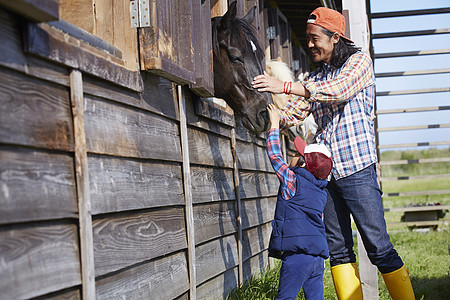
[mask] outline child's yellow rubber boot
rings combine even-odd
[[[390,294],[393,300],[414,300],[415,298],[413,290],[409,276],[409,273],[404,264],[401,268],[392,272],[382,274],[383,279]]]
[[[334,284],[337,296],[339,300],[363,300],[363,296],[359,274],[358,269],[356,263],[348,263],[331,267],[331,271]]]

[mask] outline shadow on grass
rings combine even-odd
[[[444,277],[434,278],[411,278],[412,283],[415,294],[416,299],[431,300],[449,299],[450,295],[450,274]],[[449,265],[446,263],[441,266],[449,269]]]

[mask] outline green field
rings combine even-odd
[[[450,213],[447,213],[437,231],[422,229],[410,231],[400,220],[403,213],[391,212],[386,212],[385,216],[392,242],[408,268],[416,299],[425,300],[439,300],[450,299]],[[277,261],[274,268],[268,270],[262,274],[249,280],[241,287],[230,292],[226,299],[276,299],[280,262]],[[419,191],[446,190],[450,189],[450,178],[436,178],[432,179],[423,179],[392,181],[382,181],[382,188],[384,193]],[[381,170],[383,177],[415,176],[439,174],[450,174],[450,162],[437,163],[415,164],[391,166],[383,166]],[[450,194],[435,194],[435,195],[387,197],[383,199],[384,208],[399,207],[422,204],[450,204]],[[420,151],[388,151],[381,153],[381,161],[408,160],[442,157],[450,157],[450,149],[438,150],[432,149]],[[330,270],[329,262],[327,259],[324,279],[325,299],[337,299],[335,293]],[[380,300],[387,300],[391,299],[380,274],[379,275],[379,290]],[[305,299],[301,291],[297,299]]]

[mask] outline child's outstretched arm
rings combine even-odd
[[[269,104],[269,106],[267,108],[269,114],[269,118],[271,123],[271,129],[279,129],[280,117],[280,113],[278,109],[276,108],[274,104]]]
[[[279,134],[279,124],[280,116],[277,108],[272,104],[267,107],[269,113],[269,117],[271,122],[271,128],[268,134],[266,148],[269,159],[275,172],[281,183],[281,191],[282,195],[285,200],[289,200],[295,194],[296,188],[296,178],[292,170],[289,169],[289,167],[283,158],[280,141]]]

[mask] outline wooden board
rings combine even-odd
[[[271,223],[265,223],[265,224],[243,231],[243,242],[242,240],[243,248],[243,261],[244,261],[266,250],[267,250],[272,229]]]
[[[266,151],[266,148],[257,145],[253,143],[249,143],[237,141],[236,146],[236,150],[238,154],[238,160],[239,164],[238,166],[240,170],[256,170],[269,172],[273,173],[274,172]]]
[[[6,143],[40,147],[44,148],[73,151],[73,128],[69,100],[69,93],[66,88],[35,79],[18,73],[1,68],[0,71],[0,142]]]
[[[17,0],[13,1],[5,0],[1,0],[0,3],[1,5],[6,7],[25,17],[37,22],[46,22],[56,20],[60,17],[59,14],[59,0],[48,0],[44,1],[40,0]]]
[[[275,208],[277,199],[274,196],[269,198],[265,198],[244,200],[241,203],[241,212],[242,228],[244,229],[264,224],[272,220],[274,216]]]
[[[88,156],[89,174],[91,189],[92,214],[99,214],[137,209],[142,209],[165,206],[176,205],[180,205],[184,203],[182,183],[181,165],[172,163],[158,163],[150,161],[142,161],[133,159],[96,155]]]
[[[226,299],[227,293],[238,286],[238,268],[236,267],[228,270],[221,274],[202,284],[197,287],[197,299]]]
[[[33,226],[18,225],[14,226],[4,226],[0,232],[0,262],[0,294],[3,299],[22,299],[35,297],[80,284],[80,267],[77,228],[75,224],[53,224],[47,223]]]
[[[104,300],[117,299],[159,299],[163,300],[176,298],[189,288],[189,282],[187,270],[187,263],[185,255],[182,251],[175,254],[166,256],[159,259],[130,268],[116,274],[98,280],[96,284],[97,296],[97,300],[106,299]]]
[[[238,263],[237,244],[235,235],[229,235],[196,247],[196,262],[197,286],[210,278],[220,274],[229,269],[236,267]]]
[[[233,168],[233,160],[231,152],[231,147],[230,140],[219,136],[201,131],[188,128],[189,148],[190,160],[191,164],[199,164],[220,167]]]
[[[239,171],[239,182],[240,180],[239,192],[242,199],[249,198],[255,198],[273,196],[277,195],[279,187],[279,181],[275,174],[257,172],[243,171]]]
[[[54,219],[67,217],[76,219],[78,211],[76,197],[73,159],[72,155],[50,153],[23,148],[1,146],[0,149],[0,184],[2,191],[0,195],[0,224],[13,223],[35,220]]]
[[[191,166],[191,172],[192,188],[193,202],[196,203],[211,202],[235,199],[233,180],[233,173],[231,170],[219,168],[209,168],[197,166]]]
[[[202,243],[206,241],[236,232],[237,228],[235,206],[234,200],[225,202],[198,205],[194,206],[195,244]]]
[[[97,218],[93,220],[95,273],[97,277],[118,270],[161,256],[166,255],[175,251],[186,248],[187,244],[185,230],[185,222],[183,209],[179,208],[171,208],[165,209],[131,214],[131,213],[116,215],[107,215],[103,218]]]
[[[181,161],[181,150],[180,141],[177,124],[163,117],[150,113],[114,103],[110,103],[102,100],[91,97],[85,97],[85,125],[88,151],[98,153],[129,157],[156,159],[172,161]]]
[[[243,266],[243,273],[244,281],[248,279],[253,275],[266,271],[269,264],[269,260],[267,251],[264,251],[244,261]]]

